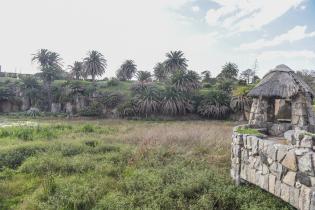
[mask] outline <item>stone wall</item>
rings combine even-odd
[[[292,99],[292,123],[293,127],[298,127],[307,130],[315,130],[311,127],[314,127],[315,123],[314,122],[314,114],[312,105],[312,101],[311,97],[307,95],[300,94],[298,95]]]
[[[313,137],[304,131],[287,131],[285,134],[286,140],[265,139],[265,137],[258,137],[253,135],[241,134],[237,132],[239,127],[237,127],[233,130],[231,153],[231,175],[236,184],[247,182],[254,184],[282,199],[298,209],[305,210],[315,210],[315,157]],[[241,126],[241,128],[247,128],[249,125]]]
[[[262,99],[254,98],[253,101],[250,113],[249,122],[249,124],[254,125],[258,127],[265,127],[268,120],[268,100],[264,99]]]

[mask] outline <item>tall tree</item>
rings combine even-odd
[[[221,72],[218,76],[218,78],[223,79],[236,79],[239,71],[238,66],[236,64],[230,62],[226,63],[223,67]]]
[[[207,70],[202,72],[201,71],[202,78],[202,82],[209,83],[211,82],[211,72]]]
[[[131,80],[132,78],[135,74],[137,70],[137,66],[133,60],[126,60],[120,67],[117,71],[116,74],[117,78],[122,81]]]
[[[168,75],[166,70],[165,67],[164,63],[159,62],[159,63],[156,64],[153,69],[154,71],[154,77],[155,77],[157,81],[162,82],[166,80],[167,79],[167,75]]]
[[[254,82],[255,72],[255,71],[251,69],[247,69],[247,70],[242,71],[240,75],[240,79],[245,80],[247,84],[251,84],[250,83]]]
[[[37,62],[39,66],[41,72],[39,75],[44,82],[48,95],[48,108],[50,111],[52,100],[52,96],[51,85],[54,80],[59,77],[62,72],[62,60],[59,54],[55,52],[52,52],[46,49],[41,49],[36,52],[38,53],[33,54],[32,61],[33,62]]]
[[[75,61],[73,65],[69,65],[68,68],[70,69],[70,73],[71,77],[75,79],[75,80],[79,80],[82,75],[83,77],[84,72],[83,63],[78,61]]]
[[[144,83],[152,81],[152,77],[151,79],[152,76],[150,72],[148,71],[138,71],[136,75],[139,82]]]
[[[107,67],[107,61],[101,53],[97,51],[93,50],[91,51],[89,51],[87,56],[88,57],[84,58],[84,67],[87,75],[91,76],[92,77],[92,81],[95,82],[96,75],[97,76],[101,76],[104,74]]]
[[[188,60],[184,57],[184,53],[181,51],[170,51],[170,52],[166,54],[167,59],[165,61],[165,66],[167,71],[171,73],[173,73],[177,71],[186,71],[188,66],[187,62]]]

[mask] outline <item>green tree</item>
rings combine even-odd
[[[84,73],[83,63],[78,61],[75,61],[73,65],[69,65],[68,68],[70,69],[70,73],[71,77],[75,79],[75,80],[79,80],[80,78]]]
[[[93,50],[91,51],[89,51],[87,56],[88,57],[84,58],[84,65],[85,71],[87,75],[92,77],[92,81],[95,82],[96,75],[97,76],[101,76],[104,74],[107,67],[107,61],[101,53],[97,51]]]
[[[179,115],[184,115],[188,113],[189,112],[193,111],[193,106],[192,102],[186,94],[177,90],[173,87],[166,87],[165,91],[163,91],[162,95],[161,108],[161,112],[166,115],[174,115],[172,116]]]
[[[202,82],[207,83],[211,83],[211,79],[212,81],[211,76],[211,72],[207,70],[202,72],[201,71],[202,78]]]
[[[153,69],[154,71],[154,76],[156,80],[160,82],[164,82],[167,78],[168,75],[166,70],[165,65],[165,64],[160,62],[156,64]]]
[[[189,71],[185,72],[181,71],[178,71],[174,73],[171,78],[171,83],[175,88],[176,90],[184,92],[189,92],[194,90],[200,88],[200,78],[197,72],[193,71]]]
[[[218,79],[231,79],[236,80],[236,79],[238,75],[239,70],[237,65],[233,63],[229,62],[230,63],[226,63],[223,67],[221,72],[218,76]]]
[[[136,76],[139,82],[145,83],[148,82],[152,81],[152,76],[150,72],[148,71],[138,71],[136,74]]]
[[[229,95],[225,92],[220,90],[211,90],[207,95],[203,96],[203,98],[200,103],[197,110],[198,114],[204,117],[214,119],[224,119],[229,113],[230,109],[229,107],[230,99]]]
[[[48,99],[48,108],[50,111],[52,100],[52,94],[51,85],[54,80],[60,77],[60,76],[63,72],[62,67],[62,60],[59,54],[55,52],[52,52],[46,49],[39,49],[34,55],[33,53],[32,62],[36,62],[39,66],[41,72],[39,74],[40,78],[44,81],[45,88],[47,89]]]
[[[116,74],[117,78],[121,81],[131,80],[132,78],[135,74],[137,70],[137,66],[133,60],[126,60],[120,67],[117,71]]]
[[[187,62],[188,60],[184,57],[184,53],[181,51],[170,51],[170,52],[166,54],[167,59],[166,59],[164,63],[165,63],[165,67],[168,72],[173,73],[177,71],[186,71],[188,66]]]
[[[240,79],[246,81],[246,84],[250,84],[250,83],[254,82],[255,72],[254,70],[250,69],[245,69],[247,70],[242,71],[240,75]]]

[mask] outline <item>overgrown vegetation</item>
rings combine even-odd
[[[44,49],[40,49],[33,56],[32,60],[38,64],[40,72],[33,76],[25,76],[21,79],[0,81],[0,111],[11,112],[22,110],[26,110],[26,115],[34,117],[48,112],[57,113],[63,113],[68,116],[76,115],[94,117],[123,117],[134,118],[175,117],[181,117],[187,115],[198,115],[203,118],[214,119],[228,119],[232,113],[242,113],[240,120],[244,120],[245,114],[252,102],[246,96],[247,92],[254,86],[248,83],[259,82],[254,70],[248,69],[239,75],[239,70],[237,65],[233,63],[225,63],[217,77],[211,77],[211,71],[203,71],[200,75],[195,71],[189,70],[186,57],[182,51],[172,51],[166,54],[165,60],[156,64],[153,69],[153,74],[149,71],[138,70],[134,60],[125,60],[116,73],[116,78],[96,80],[97,76],[103,76],[107,66],[107,61],[101,53],[96,51],[90,51],[82,61],[75,61],[72,65],[68,66],[69,72],[64,71],[61,56],[57,53]]]
[[[208,122],[204,121],[184,122],[168,122],[118,121],[111,120],[93,121],[71,121],[62,123],[56,120],[44,121],[39,119],[37,127],[6,127],[11,132],[0,137],[0,209],[149,209],[278,209],[294,209],[271,195],[257,188],[250,186],[244,186],[238,187],[233,184],[229,176],[230,144],[230,133],[234,124],[223,122]],[[15,133],[24,132],[25,128],[33,134],[33,141],[26,141],[19,138]],[[45,137],[46,133],[52,133],[56,135],[51,140]]]

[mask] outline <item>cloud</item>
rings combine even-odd
[[[313,32],[308,33],[306,32],[307,26],[296,26],[290,30],[286,33],[277,36],[270,40],[264,39],[260,39],[254,42],[250,43],[241,44],[240,47],[241,50],[255,50],[269,47],[273,47],[287,42],[291,43],[297,41],[302,40],[306,38],[315,37],[315,31]]]
[[[199,12],[200,11],[200,7],[198,6],[193,6],[192,9],[193,12]]]
[[[302,50],[300,51],[268,51],[261,53],[258,57],[259,60],[263,60],[265,61],[269,60],[284,59],[298,58],[309,59],[315,59],[315,53],[314,51],[306,50]]]
[[[258,30],[280,17],[290,10],[290,9],[298,7],[304,0],[251,0],[211,0],[219,5],[219,9],[211,9],[207,12],[206,19],[207,23],[211,26],[223,27],[228,30],[239,32],[248,31]]]

